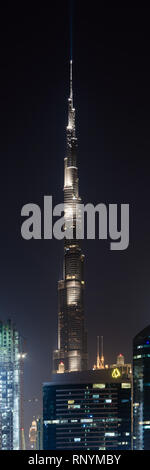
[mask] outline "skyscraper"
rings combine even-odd
[[[43,390],[43,445],[45,450],[51,449],[94,450],[131,450],[131,378],[124,374],[117,368],[113,369],[103,369],[62,374],[57,374],[53,375],[51,383],[44,383]]]
[[[133,449],[138,450],[150,450],[150,326],[148,326],[135,336],[133,343]]]
[[[37,429],[36,444],[36,449],[38,450],[42,450],[43,448],[43,419],[40,417],[38,417],[36,421],[37,425]]]
[[[37,431],[37,422],[35,418],[35,416],[32,421],[31,425],[29,429],[29,437],[31,449],[34,449],[35,451],[36,447]]]
[[[58,349],[54,351],[53,358],[53,372],[62,372],[81,371],[87,369],[87,345],[84,314],[84,255],[82,252],[80,240],[76,239],[76,207],[81,201],[79,194],[77,158],[77,142],[75,126],[75,109],[73,105],[72,72],[72,59],[70,62],[70,95],[68,101],[68,123],[66,132],[67,134],[67,150],[64,162],[64,216],[65,220],[64,229],[66,232],[72,226],[72,234],[71,238],[64,238],[64,251],[63,274],[63,280],[58,281]]]
[[[103,339],[102,341],[101,356],[99,352],[99,337],[98,341],[98,347],[97,364],[94,370],[87,370],[87,353],[84,311],[84,276],[83,272],[84,258],[81,247],[81,243],[76,237],[76,227],[77,219],[75,207],[80,201],[78,186],[77,151],[77,140],[75,130],[75,110],[73,106],[72,75],[72,60],[70,66],[70,93],[68,104],[67,149],[67,154],[64,161],[64,230],[72,228],[72,235],[70,239],[66,237],[64,243],[64,260],[63,279],[58,284],[58,349],[54,351],[53,372],[50,383],[44,383],[43,388],[43,444],[44,450],[53,449],[79,449],[90,450],[131,449],[131,376],[122,356],[118,358],[119,364],[112,368],[105,368],[103,350]]]
[[[21,411],[22,407],[21,405],[22,395],[21,384],[23,371],[20,362],[21,356],[22,358],[20,337],[18,332],[9,319],[8,321],[4,323],[0,320],[0,450],[19,450],[21,447],[21,434],[22,420]]]
[[[111,364],[110,367],[114,369],[116,367],[120,370],[122,375],[124,374],[130,378],[132,377],[132,370],[131,365],[132,364],[128,363],[126,365],[124,355],[120,353],[121,354],[118,354],[116,363],[115,364]]]

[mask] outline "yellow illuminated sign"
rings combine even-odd
[[[116,379],[121,376],[121,374],[118,368],[114,368],[116,369],[113,369],[112,376],[112,378]]]

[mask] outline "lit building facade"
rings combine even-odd
[[[36,443],[36,450],[43,450],[43,419],[40,417],[38,417],[36,421],[37,425]]]
[[[131,450],[131,381],[128,377],[122,376],[118,368],[114,369],[89,371],[60,374],[53,375],[51,383],[45,383],[43,387],[43,445],[45,450],[55,449],[90,450],[109,450],[118,449]]]
[[[37,422],[35,418],[33,418],[31,425],[29,429],[29,435],[30,445],[31,449],[35,450],[36,448],[37,432]]]
[[[150,325],[135,336],[133,342],[133,449],[138,450],[150,450]]]
[[[34,416],[31,424],[29,428],[29,434],[30,448],[33,450],[43,450],[43,420],[41,417],[37,417],[36,419]]]
[[[76,209],[81,201],[79,194],[77,159],[77,141],[75,127],[75,109],[73,105],[72,74],[72,61],[70,61],[70,95],[68,101],[68,114],[67,137],[67,149],[64,161],[64,230],[67,236],[64,240],[64,252],[63,275],[63,279],[58,282],[58,347],[53,354],[53,373],[62,372],[81,371],[87,369],[87,343],[84,314],[84,256],[82,252],[80,240],[76,239]],[[68,237],[71,229],[72,233]]]
[[[130,379],[132,375],[132,368],[130,363],[125,363],[124,355],[120,353],[121,354],[118,354],[116,363],[115,364],[111,364],[110,367],[110,368],[114,369],[116,366],[120,371],[122,376],[125,375],[129,377]]]
[[[0,321],[0,450],[19,450],[21,447],[21,378],[22,380],[20,364],[21,350],[20,337],[18,332],[9,319],[6,323]]]

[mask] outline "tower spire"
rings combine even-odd
[[[104,369],[105,367],[104,362],[103,347],[103,336],[101,336],[101,340],[99,338],[99,336],[97,336],[97,359],[96,363],[93,367],[93,369]],[[99,345],[100,341],[101,341],[101,355],[100,352],[100,346],[99,348],[100,344]]]
[[[73,62],[71,57],[70,62],[70,90],[68,102],[68,123],[67,130],[70,131],[69,139],[71,138],[75,138],[75,110],[73,106],[73,91],[72,80],[72,76]],[[71,146],[73,145],[70,142]]]
[[[73,96],[72,83],[72,59],[70,59],[70,99],[73,100]],[[73,106],[73,103],[72,104]]]

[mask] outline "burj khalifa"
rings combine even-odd
[[[53,373],[58,373],[78,371],[82,371],[87,369],[87,335],[85,326],[84,309],[84,290],[85,286],[84,275],[84,255],[81,246],[81,241],[76,238],[76,221],[77,215],[76,208],[81,202],[79,195],[79,185],[77,161],[77,141],[75,125],[75,109],[73,103],[72,69],[72,60],[70,60],[70,93],[68,101],[68,124],[66,130],[67,143],[66,154],[64,161],[64,230],[67,234],[67,228],[72,228],[72,238],[64,237],[63,279],[58,282],[58,343],[57,348],[53,353]]]

